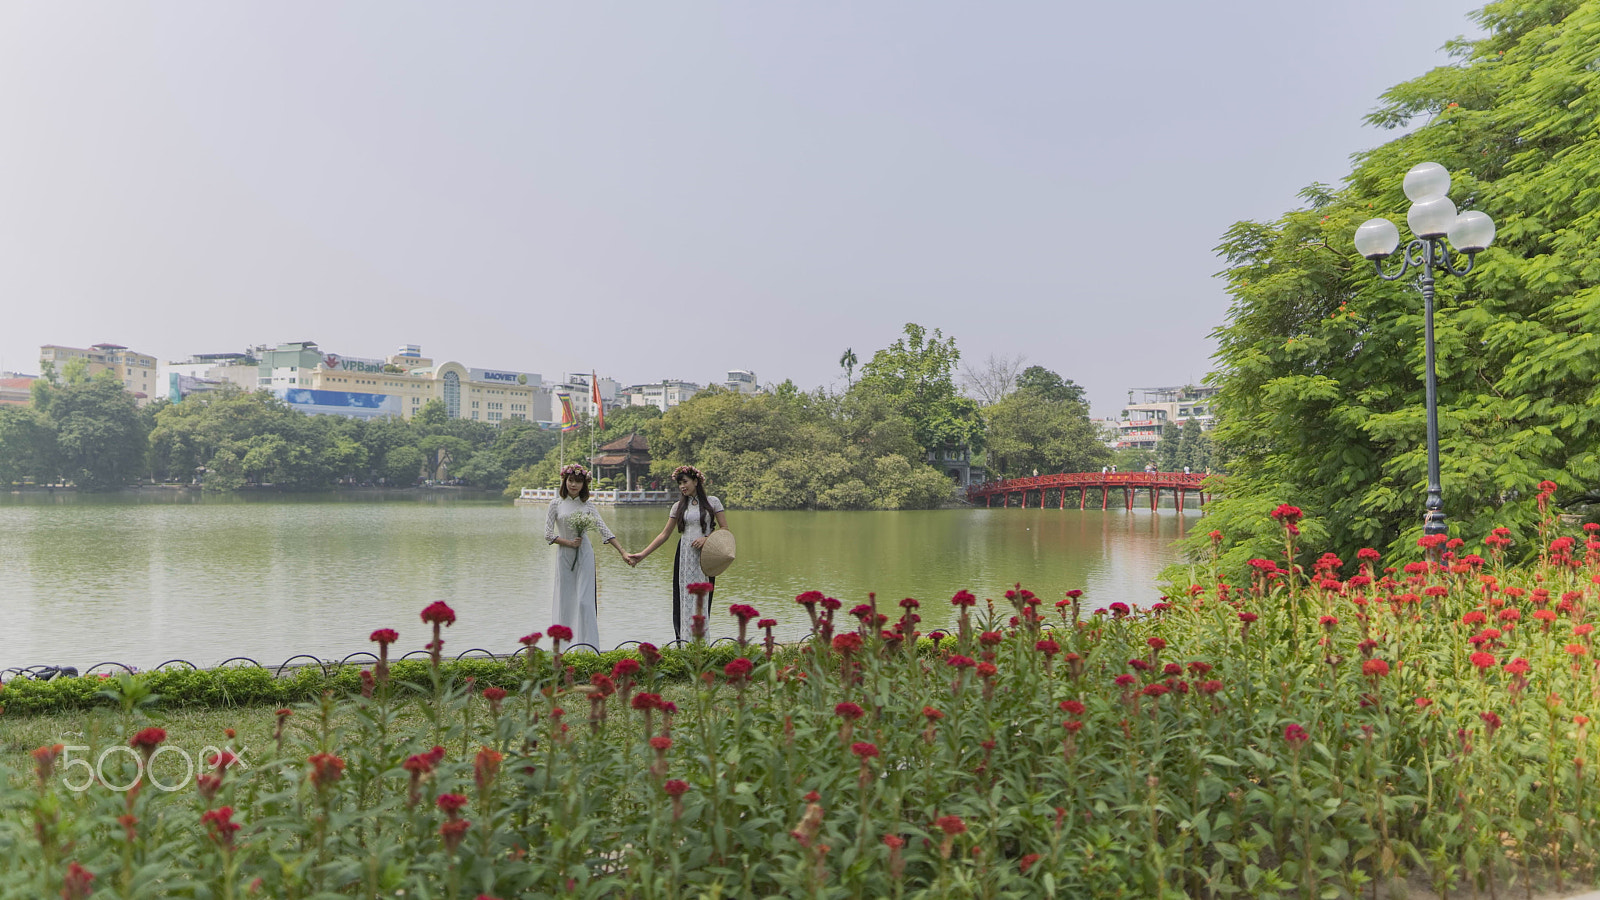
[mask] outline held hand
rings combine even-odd
[[[691,547],[699,551],[703,546],[705,542],[705,537],[700,537],[691,542]]]

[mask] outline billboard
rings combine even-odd
[[[470,368],[469,373],[469,380],[476,382],[524,386],[528,385],[539,386],[541,382],[540,374],[502,370],[494,370],[479,368]]]
[[[398,395],[379,394],[288,388],[280,390],[279,395],[291,408],[310,415],[339,415],[352,418],[368,419],[389,416],[402,416],[402,398]]]

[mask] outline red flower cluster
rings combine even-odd
[[[373,631],[369,637],[370,641],[379,643],[381,647],[397,642],[399,635],[395,629],[384,628]]]
[[[685,591],[690,594],[697,596],[701,596],[710,593],[714,590],[714,585],[709,582],[696,582],[685,585]]]
[[[346,765],[345,761],[336,755],[324,752],[309,756],[308,761],[312,767],[310,778],[313,787],[320,790],[333,784],[342,778]]]
[[[570,642],[573,638],[573,633],[570,627],[559,624],[554,624],[549,627],[548,632],[549,637],[554,641],[563,641]]]
[[[456,613],[444,601],[436,601],[423,609],[421,619],[423,623],[448,626],[453,624],[456,620]]]

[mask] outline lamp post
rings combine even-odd
[[[1405,246],[1398,270],[1386,272],[1382,264],[1399,246],[1399,228],[1386,218],[1369,219],[1358,228],[1353,239],[1359,254],[1372,261],[1378,277],[1393,282],[1415,268],[1424,299],[1425,393],[1427,424],[1428,478],[1424,535],[1447,534],[1440,476],[1433,314],[1435,271],[1462,277],[1472,270],[1475,255],[1490,246],[1496,231],[1491,217],[1479,211],[1458,212],[1447,195],[1451,182],[1447,169],[1436,163],[1428,162],[1415,165],[1404,177],[1403,190],[1412,203],[1406,219],[1415,237]],[[1459,255],[1466,254],[1466,265],[1458,267]],[[1445,244],[1446,235],[1455,253]]]

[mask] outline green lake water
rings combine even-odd
[[[377,627],[397,628],[403,650],[420,649],[427,639],[417,613],[430,601],[445,599],[460,617],[445,634],[447,655],[477,648],[510,653],[521,635],[548,627],[555,550],[543,541],[544,509],[441,494],[221,497],[147,491],[138,495],[0,494],[0,669],[39,664],[86,666],[110,660],[146,668],[174,658],[209,666],[238,655],[275,665],[299,653],[334,659],[371,647],[366,636]],[[712,638],[735,633],[726,605],[741,601],[780,621],[780,640],[804,635],[808,622],[794,595],[815,588],[854,606],[875,590],[886,608],[909,596],[923,601],[924,631],[950,622],[949,598],[958,588],[996,599],[1016,581],[1053,603],[1068,589],[1083,588],[1087,605],[1155,602],[1157,572],[1178,557],[1170,542],[1201,521],[1195,512],[978,509],[902,512],[728,512],[740,558],[718,582]],[[608,548],[599,548],[599,633],[604,649],[628,641],[669,642],[673,538],[635,570]],[[628,550],[642,548],[665,524],[666,507],[602,508],[602,515]]]

